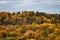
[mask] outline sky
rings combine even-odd
[[[37,11],[41,12],[54,13],[59,13],[60,15],[60,0],[0,0],[0,11],[7,11],[11,12],[24,11]]]

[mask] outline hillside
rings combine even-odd
[[[53,14],[42,12],[40,12],[36,11],[38,12],[30,11],[22,11],[22,13],[20,12],[12,12],[14,13],[8,12],[0,12],[0,40],[60,40],[60,14]]]

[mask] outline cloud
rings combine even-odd
[[[52,5],[60,5],[60,1],[52,1],[48,0],[50,1],[43,1],[41,2],[47,4]]]
[[[6,1],[0,1],[0,4],[4,4],[8,2]]]
[[[17,11],[26,10],[31,10],[34,11],[32,10],[41,11],[52,12],[56,12],[57,10],[57,13],[60,8],[60,0],[0,0],[0,11],[3,10],[15,11],[19,10]]]

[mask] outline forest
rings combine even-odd
[[[14,13],[8,12],[0,12],[0,40],[60,40],[60,14],[56,14],[58,13],[54,14],[49,13],[41,12],[35,11],[37,12],[31,11],[25,11],[19,12],[21,11],[17,12],[12,12]]]

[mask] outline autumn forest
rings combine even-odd
[[[21,11],[17,12],[12,12],[14,13],[8,12],[0,12],[0,40],[60,40],[60,14],[54,14],[42,12],[35,11],[37,12],[31,11],[25,11],[19,12]]]

